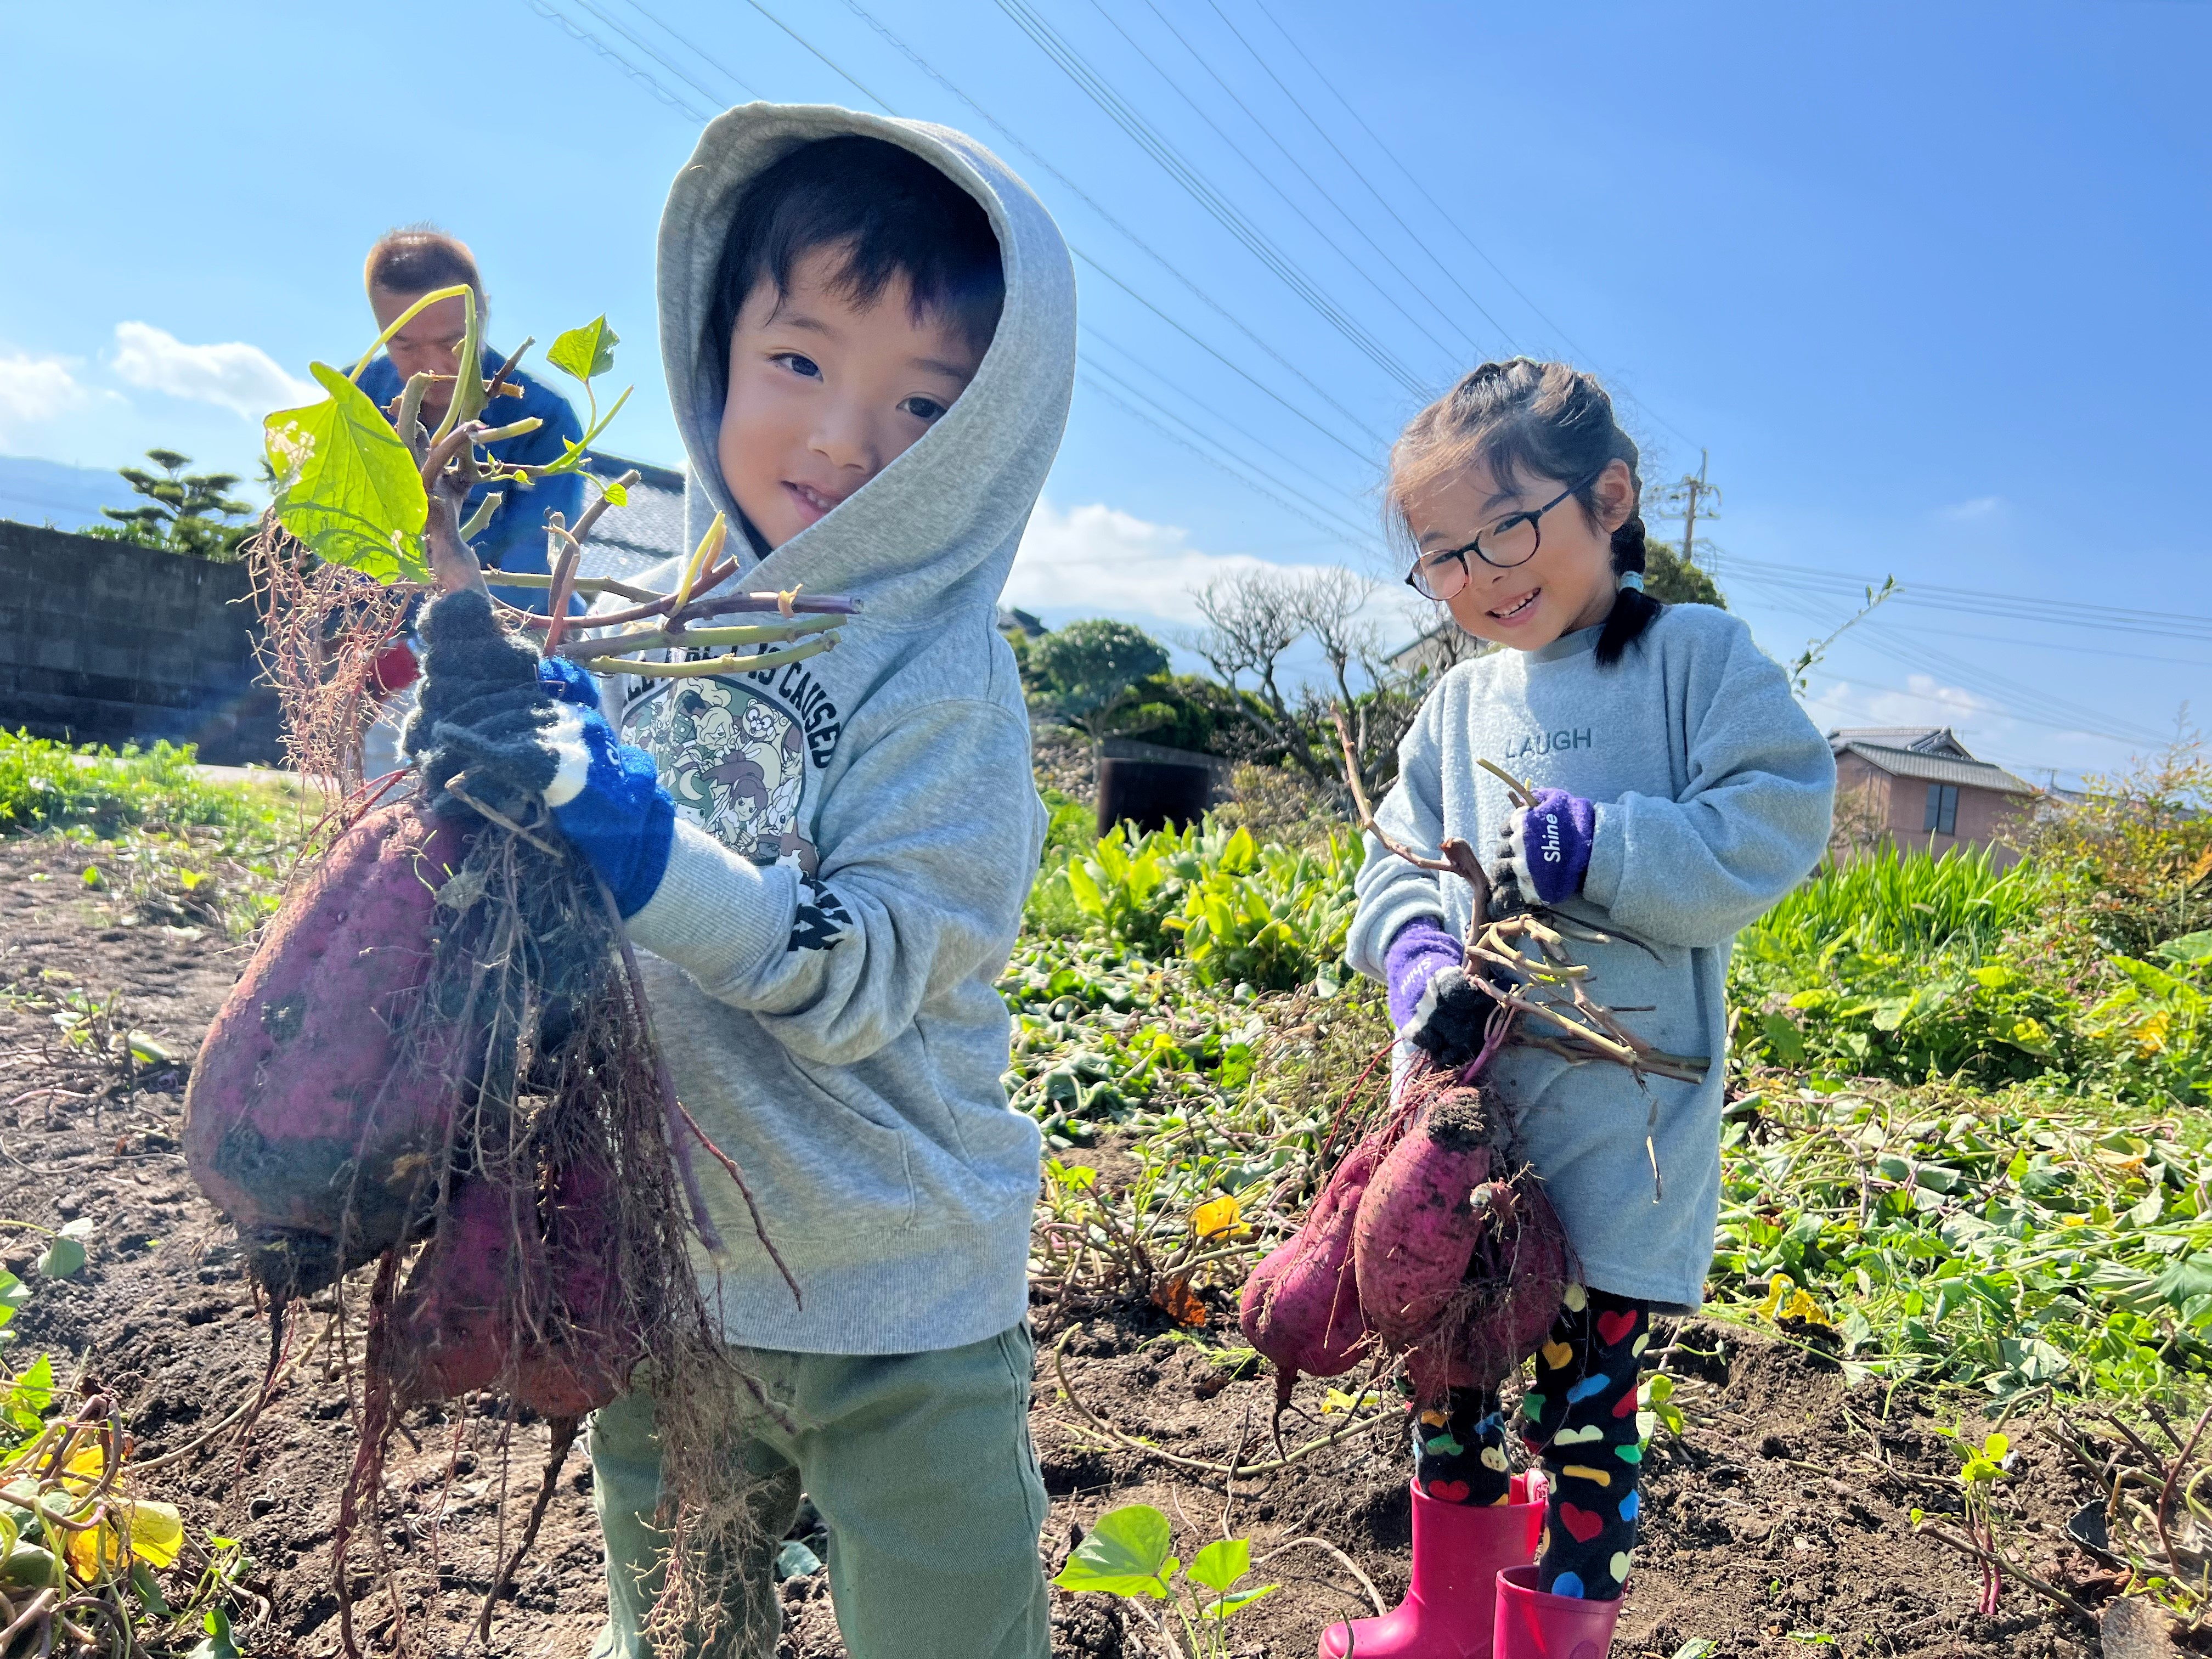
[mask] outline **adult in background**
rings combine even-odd
[[[388,231],[371,247],[364,264],[364,288],[380,332],[427,293],[465,284],[473,291],[479,314],[488,319],[488,302],[477,263],[466,244],[433,226],[417,225]],[[513,483],[477,486],[468,496],[463,517],[473,513],[494,486],[503,491],[502,503],[471,544],[487,569],[540,574],[549,571],[545,516],[556,509],[573,526],[586,501],[583,481],[574,474],[544,480],[527,489]],[[465,302],[455,295],[430,305],[407,322],[360,375],[361,388],[387,412],[414,374],[453,376],[465,331]],[[543,422],[537,430],[485,447],[496,459],[515,465],[544,465],[560,458],[568,441],[581,440],[583,428],[568,401],[522,369],[506,376],[522,395],[496,398],[483,418],[502,426],[534,416]],[[411,686],[419,672],[414,653],[404,634],[380,657],[377,677],[387,699],[379,720],[365,737],[364,767],[372,778],[403,765],[397,737],[412,705]],[[453,381],[434,382],[422,403],[422,421],[434,430],[450,406]],[[544,590],[494,586],[493,594],[512,605],[544,612],[549,598]],[[479,371],[488,380],[504,365],[507,356],[485,344]]]

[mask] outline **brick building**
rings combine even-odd
[[[2026,817],[2039,791],[2003,768],[1974,758],[1949,728],[1843,728],[1828,734],[1838,768],[1838,830],[1845,854],[1885,841],[1904,850],[1925,850],[1936,856],[1955,848],[1975,849],[1991,844],[2006,827]]]

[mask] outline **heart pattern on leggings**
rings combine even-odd
[[[1604,1430],[1597,1425],[1589,1425],[1579,1428],[1563,1427],[1553,1435],[1551,1443],[1556,1447],[1565,1447],[1590,1442],[1602,1441]]]
[[[1587,1544],[1603,1530],[1606,1522],[1601,1515],[1582,1509],[1570,1503],[1561,1503],[1559,1512],[1560,1522],[1577,1542]]]
[[[1450,1503],[1464,1503],[1469,1495],[1470,1490],[1469,1483],[1463,1480],[1433,1480],[1427,1483],[1426,1492],[1430,1497]]]
[[[1602,1312],[1598,1316],[1597,1327],[1601,1341],[1607,1346],[1614,1346],[1627,1338],[1635,1328],[1639,1316],[1638,1310],[1632,1309]]]

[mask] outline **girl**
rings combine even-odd
[[[1486,362],[1408,424],[1393,453],[1389,508],[1413,556],[1409,581],[1474,636],[1504,646],[1446,673],[1400,747],[1400,776],[1376,818],[1398,841],[1433,853],[1448,836],[1492,851],[1493,913],[1541,906],[1612,938],[1573,947],[1591,969],[1592,994],[1660,1050],[1711,1059],[1705,1083],[1684,1084],[1509,1045],[1482,1079],[1560,1213],[1581,1265],[1521,1406],[1520,1436],[1544,1465],[1543,1483],[1511,1478],[1498,1392],[1461,1388],[1414,1420],[1413,1579],[1405,1601],[1388,1617],[1330,1626],[1321,1641],[1323,1659],[1604,1659],[1627,1574],[1638,1510],[1639,1371],[1653,1312],[1692,1312],[1699,1304],[1717,1221],[1725,1025],[1723,977],[1732,937],[1806,875],[1826,848],[1835,778],[1830,750],[1740,620],[1711,606],[1664,606],[1645,594],[1637,452],[1596,380],[1560,363]],[[1466,884],[1412,866],[1370,838],[1348,951],[1354,965],[1383,982],[1402,1042],[1455,1068],[1478,1051],[1492,1004],[1460,964],[1472,897]],[[1534,785],[1537,805],[1520,811],[1483,759]]]

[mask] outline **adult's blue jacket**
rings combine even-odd
[[[526,489],[508,483],[498,486],[506,496],[489,526],[471,543],[486,568],[541,574],[550,570],[544,526],[547,512],[558,509],[573,526],[586,502],[582,477],[571,474],[546,479]],[[523,390],[520,398],[499,398],[484,418],[503,426],[534,415],[544,423],[535,431],[487,447],[490,454],[504,463],[543,465],[560,459],[568,441],[581,441],[582,427],[568,400],[525,372],[516,370],[507,380]],[[397,370],[387,356],[380,355],[361,374],[360,387],[381,407],[388,407],[403,388]],[[492,592],[507,603],[543,613],[548,599],[544,590],[493,586]],[[502,355],[486,349],[481,362],[487,380],[506,362]],[[476,509],[489,488],[480,484],[470,494],[464,516]]]

